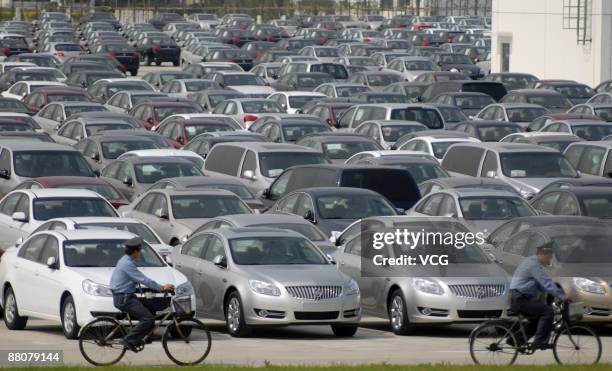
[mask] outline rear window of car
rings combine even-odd
[[[463,92],[478,92],[487,94],[494,98],[497,102],[498,101],[507,94],[507,91],[503,84],[491,83],[481,84],[483,83],[464,83],[462,89]]]
[[[352,187],[369,189],[379,193],[384,196],[397,206],[406,209],[414,205],[420,198],[420,193],[416,183],[408,171],[403,170],[381,169],[356,169],[354,170],[347,170],[342,172],[340,180],[340,185],[344,187]]]

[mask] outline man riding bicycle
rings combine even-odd
[[[113,302],[114,306],[123,312],[128,313],[132,319],[138,320],[139,322],[122,341],[124,346],[132,351],[136,352],[142,349],[144,337],[151,331],[155,324],[155,312],[165,308],[157,308],[154,303],[146,300],[140,300],[135,294],[139,288],[139,284],[143,285],[155,291],[170,291],[174,289],[174,285],[170,284],[161,285],[144,275],[136,266],[135,261],[139,259],[143,242],[142,238],[138,237],[134,237],[124,243],[125,247],[125,255],[118,261],[114,270],[111,276],[110,286],[113,294]]]
[[[526,257],[517,268],[510,283],[511,297],[511,310],[530,317],[528,326],[526,327],[527,339],[534,335],[534,348],[539,349],[550,349],[549,341],[554,319],[554,312],[551,306],[541,300],[540,294],[544,293],[549,294],[559,299],[568,301],[562,289],[558,287],[544,269],[544,266],[550,266],[553,255],[553,244],[551,240],[547,243],[537,247],[536,255]]]

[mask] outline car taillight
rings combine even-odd
[[[247,26],[245,25],[240,25],[240,27],[239,28],[243,30],[247,28]]]
[[[52,55],[60,57],[64,57],[66,55],[62,52],[56,52]]]
[[[230,59],[226,59],[225,62],[228,62],[233,63],[236,61],[234,59],[228,58]]]
[[[194,94],[191,92],[187,92],[186,96],[189,97],[190,97]]]
[[[8,55],[10,53],[11,49],[9,48],[4,48],[2,49],[4,54],[4,55]]]
[[[135,59],[139,59],[140,57],[139,53],[134,52],[132,55],[133,58]]]
[[[161,50],[161,46],[159,45],[153,45],[152,48],[152,50],[156,52]]]
[[[369,43],[370,41],[370,39],[368,38],[364,38],[363,41],[365,43]]]
[[[31,54],[32,50],[31,48],[27,48],[26,50],[29,54],[30,52]]]
[[[243,120],[245,123],[248,122],[257,120],[258,117],[256,115],[252,115],[248,114],[250,115],[245,115]]]
[[[266,38],[266,40],[271,41],[273,40],[273,36],[271,35],[267,35]]]
[[[107,53],[113,58],[116,58],[116,53],[111,51],[112,52]]]
[[[264,51],[259,50],[255,52],[256,57],[258,57],[264,54]]]
[[[238,36],[234,36],[236,37],[232,37],[232,41],[235,43],[241,42],[240,41],[240,37]]]

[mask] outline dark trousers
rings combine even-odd
[[[128,313],[132,320],[138,320],[138,324],[134,327],[124,339],[127,342],[134,345],[140,344],[144,338],[153,328],[155,324],[155,318],[154,313],[164,308],[156,308],[151,301],[141,300],[133,294],[115,294],[113,297],[114,306],[123,312]]]
[[[513,293],[511,299],[511,309],[524,315],[530,317],[529,322],[525,329],[527,339],[535,335],[534,340],[534,345],[543,345],[548,343],[553,326],[554,314],[552,307],[541,301],[535,296]],[[522,335],[518,335],[518,341],[522,342]]]

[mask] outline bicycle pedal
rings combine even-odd
[[[148,338],[144,340],[144,343],[147,344],[151,344],[153,343],[153,339],[152,338]]]

